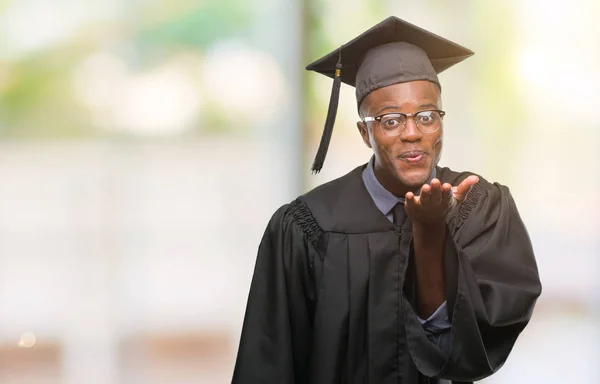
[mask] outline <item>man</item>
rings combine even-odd
[[[312,170],[320,171],[331,135],[341,81],[356,87],[359,116],[358,129],[365,144],[374,151],[371,160],[345,176],[321,186],[280,208],[273,216],[260,244],[232,383],[238,384],[427,383],[471,382],[491,375],[504,364],[517,338],[530,319],[541,286],[530,240],[508,188],[466,172],[460,173],[438,166],[442,148],[443,116],[438,73],[472,55],[469,50],[392,16],[307,68],[335,78],[324,135]]]

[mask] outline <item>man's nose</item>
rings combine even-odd
[[[407,141],[414,141],[419,140],[422,136],[422,134],[418,128],[416,123],[414,119],[412,118],[408,118],[405,124],[405,128],[401,135],[401,139]]]

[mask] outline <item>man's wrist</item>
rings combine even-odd
[[[446,227],[445,219],[441,219],[441,220],[429,223],[416,221],[413,222],[413,233],[415,237],[428,240],[430,239],[441,238],[445,235]]]

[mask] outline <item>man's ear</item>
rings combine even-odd
[[[372,148],[372,146],[369,137],[368,129],[365,123],[364,123],[360,121],[358,122],[357,123],[357,127],[360,134],[363,140],[363,141],[368,148]]]

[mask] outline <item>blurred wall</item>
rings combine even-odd
[[[223,383],[229,380],[254,260],[252,256],[271,212],[300,191],[300,168],[302,99],[299,4],[285,1],[94,1],[78,4],[61,0],[50,3],[26,0],[0,3],[0,174],[3,181],[0,196],[0,383]]]
[[[598,382],[598,339],[599,171],[600,118],[597,100],[600,83],[600,32],[596,22],[600,3],[590,0],[547,2],[510,0],[485,2],[324,0],[92,1],[84,2],[21,0],[0,2],[0,207],[0,383],[226,383],[230,379],[258,243],[273,210],[311,188],[339,176],[367,161],[370,154],[357,135],[354,90],[344,85],[332,144],[322,173],[311,176],[310,167],[323,126],[332,80],[304,71],[304,66],[392,13],[472,49],[476,55],[441,75],[446,114],[443,165],[474,171],[510,187],[534,242],[544,289],[531,325],[525,331],[504,368],[485,383]]]

